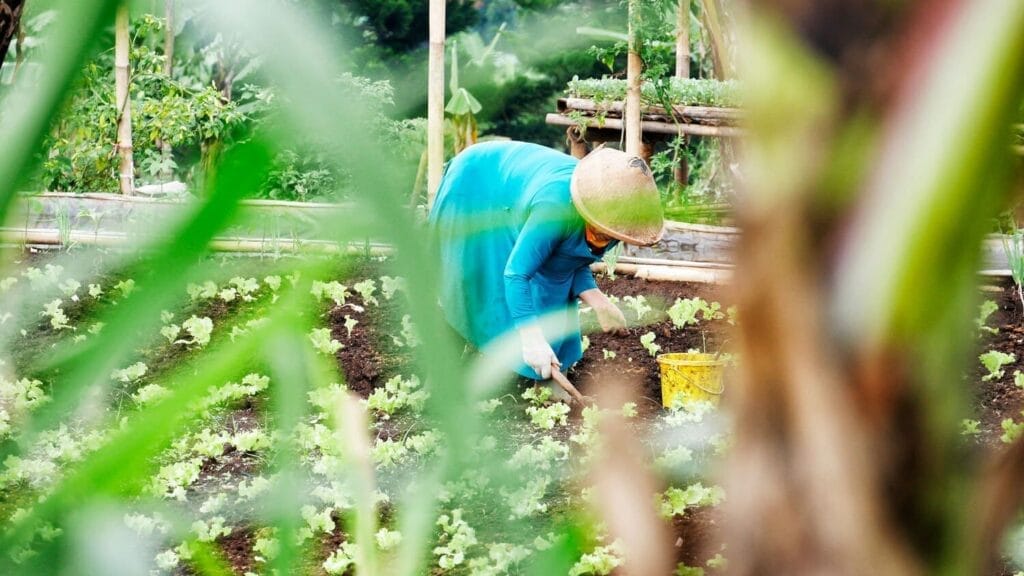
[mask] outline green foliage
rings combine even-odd
[[[735,107],[741,104],[740,93],[742,87],[735,81],[721,81],[706,79],[689,78],[683,79],[673,78],[667,81],[667,94],[671,104],[680,105]],[[587,79],[573,78],[567,85],[566,92],[571,97],[591,99],[601,103],[622,100],[626,97],[627,85],[625,79],[607,78],[598,79],[594,78]],[[641,91],[643,101],[649,104],[661,105],[655,83],[648,81],[642,84]]]
[[[395,52],[406,52],[421,44],[427,38],[428,24],[428,3],[406,0],[355,0],[348,4],[356,17],[353,22],[358,22],[357,26],[369,39],[385,49]],[[473,24],[477,18],[477,13],[472,3],[465,0],[446,0],[445,15],[447,34],[453,34]]]
[[[961,422],[961,435],[975,437],[981,435],[980,425],[980,421],[972,419],[963,419]]]
[[[988,326],[987,322],[989,318],[994,312],[998,310],[998,306],[993,300],[987,300],[979,306],[978,316],[975,319],[975,324],[978,330],[992,334],[998,334],[998,328]]]
[[[230,140],[241,132],[250,115],[240,111],[236,103],[224,100],[213,86],[189,87],[166,76],[162,72],[163,56],[157,53],[149,40],[162,34],[162,21],[149,15],[135,21],[131,58],[133,70],[131,89],[134,152],[140,181],[166,181],[165,173],[176,173],[188,177],[179,170],[178,160],[191,156],[203,156],[212,142]],[[86,64],[71,97],[44,144],[44,156],[39,177],[40,186],[45,189],[79,191],[118,191],[118,180],[116,175],[119,159],[114,153],[118,114],[114,103],[112,50],[107,50]],[[176,156],[165,157],[161,149],[164,144],[176,149]]]
[[[1016,357],[1013,353],[1009,354],[996,350],[990,350],[980,355],[979,359],[984,367],[988,370],[988,374],[981,378],[985,381],[1002,378],[1004,374],[1003,366],[1016,362]]]

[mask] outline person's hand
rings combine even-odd
[[[604,332],[622,335],[626,330],[626,320],[621,310],[613,303],[605,299],[605,302],[599,304],[593,308],[597,317],[598,322]]]
[[[626,321],[622,311],[600,290],[595,288],[582,292],[579,296],[583,303],[591,307],[595,313],[599,324],[604,332],[621,335],[625,333],[626,329]]]
[[[543,380],[551,378],[552,366],[561,367],[560,362],[538,327],[527,327],[519,330],[521,340],[523,361],[527,365],[540,375]]]

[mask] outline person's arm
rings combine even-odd
[[[579,294],[579,299],[594,310],[601,328],[605,332],[621,333],[625,331],[626,327],[626,321],[624,316],[620,309],[613,303],[608,298],[597,286],[595,282],[595,287],[584,291]]]
[[[567,222],[564,208],[554,204],[539,204],[532,209],[525,224],[521,230],[505,267],[504,276],[506,301],[512,320],[520,335],[524,362],[544,379],[550,378],[552,365],[559,366],[557,358],[539,327],[534,322],[537,317],[529,281],[554,251],[563,238]]]

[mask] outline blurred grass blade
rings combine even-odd
[[[197,576],[233,576],[234,572],[224,558],[220,551],[210,543],[192,539],[188,543],[193,555],[190,564],[197,573]]]
[[[1008,162],[1010,126],[1019,103],[1024,72],[1024,3],[993,0],[960,3],[961,11],[946,19],[947,27],[941,41],[930,42],[919,60],[920,69],[906,72],[909,78],[920,78],[905,92],[902,104],[888,124],[867,196],[847,236],[835,284],[838,291],[835,314],[849,335],[864,334],[877,341],[892,333],[925,330],[945,303],[928,300],[928,294],[941,295],[941,291],[918,290],[947,283],[954,277],[972,276],[986,219],[1000,206],[999,189],[990,177]]]

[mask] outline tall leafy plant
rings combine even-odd
[[[1014,220],[1012,229],[1002,237],[1002,241],[1005,255],[1007,259],[1012,277],[1017,289],[1018,297],[1024,311],[1024,231],[1017,227]]]

